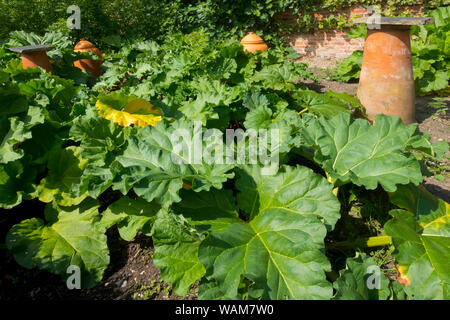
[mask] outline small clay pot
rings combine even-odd
[[[54,73],[54,71],[51,65],[48,57],[46,51],[34,51],[32,52],[25,53],[24,51],[21,55],[23,68],[25,69],[30,68],[40,67],[46,70],[47,72]]]
[[[74,62],[74,66],[82,70],[86,70],[90,72],[93,76],[97,77],[101,75],[100,68],[104,61],[100,60],[82,59]],[[85,52],[89,51],[96,55],[97,57],[102,58],[102,54],[99,49],[94,46],[91,42],[81,39],[76,45],[73,52]]]
[[[241,41],[241,43],[244,47],[244,50],[249,52],[254,53],[257,51],[265,52],[268,48],[268,46],[264,43],[263,39],[251,31],[250,33],[245,36]]]

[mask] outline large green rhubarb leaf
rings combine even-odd
[[[19,89],[9,81],[9,75],[3,72],[0,76],[0,104],[2,108],[0,112],[0,117],[6,116],[8,117],[19,113],[26,112],[28,108],[28,102],[26,98],[20,94]]]
[[[323,116],[329,119],[333,117],[342,112],[350,113],[350,110],[347,104],[343,102],[336,98],[334,98],[325,94],[321,94],[311,90],[305,89],[303,90],[298,90],[293,96],[297,101],[300,106],[315,114]]]
[[[146,235],[151,236],[151,230],[157,213],[160,209],[160,206],[154,203],[149,203],[139,198],[135,200],[127,197],[122,197],[122,198],[110,205],[106,211],[102,215],[101,226],[107,229],[116,224],[120,235],[125,241],[132,241],[136,235],[138,231],[142,231]]]
[[[320,219],[326,220],[332,229],[339,216],[339,203],[332,192],[332,186],[322,177],[305,168],[282,167],[276,176],[263,176],[261,167],[253,166],[238,170],[237,188],[239,189],[238,201],[241,209],[250,222],[241,221],[231,192],[215,190],[197,193],[191,191],[181,191],[182,201],[174,205],[174,212],[184,216],[196,230],[209,232],[209,237],[200,244],[199,259],[206,266],[208,279],[217,283],[217,290],[212,290],[210,286],[201,286],[206,292],[199,292],[202,298],[221,297],[237,297],[244,277],[254,282],[249,291],[252,298],[291,299],[323,299],[330,298],[332,293],[331,285],[325,280],[325,271],[329,269],[328,261],[321,251],[324,245],[323,241],[327,231],[326,225]]]
[[[401,188],[395,193],[391,195],[391,201],[398,206],[407,210],[395,210],[390,212],[394,218],[385,224],[385,232],[392,237],[396,250],[394,254],[399,266],[399,270],[409,284],[404,287],[405,292],[411,297],[417,299],[450,299],[450,270],[447,265],[450,260],[450,207],[448,203],[433,196],[422,187],[407,186]]]
[[[194,191],[208,190],[212,187],[221,189],[224,182],[233,177],[232,173],[227,173],[235,166],[224,164],[207,164],[202,157],[195,158],[202,155],[196,148],[203,145],[203,150],[210,148],[205,141],[201,139],[202,129],[190,122],[179,121],[167,126],[162,122],[154,127],[143,128],[138,134],[130,137],[128,141],[128,145],[123,155],[118,157],[120,164],[126,168],[122,173],[120,181],[116,182],[115,187],[119,189],[126,194],[131,187],[141,197],[150,202],[155,199],[165,206],[181,200],[178,194],[184,183],[192,187]],[[224,150],[222,141],[220,147]]]
[[[291,298],[320,298],[320,293],[331,292],[331,286],[327,287],[324,272],[328,267],[328,262],[319,249],[323,246],[323,238],[313,236],[314,231],[323,236],[327,233],[325,224],[318,219],[322,217],[320,211],[329,211],[330,225],[335,223],[339,216],[339,203],[332,192],[332,186],[323,178],[306,168],[297,168],[283,167],[280,173],[272,177],[262,176],[262,168],[256,166],[239,170],[238,188],[241,192],[239,198],[242,208],[247,208],[249,203],[256,203],[253,217],[263,215],[268,223],[273,223],[274,230],[268,230],[263,236],[250,239],[240,231],[235,233],[236,229],[244,228],[248,233],[253,232],[251,224],[259,225],[253,221],[248,224],[241,220],[231,191],[212,190],[197,193],[191,190],[182,190],[180,194],[182,201],[173,205],[173,211],[186,219],[195,230],[209,233],[210,237],[200,245],[200,261],[214,273],[208,278],[217,283],[217,290],[212,290],[211,286],[201,286],[200,296],[204,298],[238,297],[238,289],[242,284],[242,277],[248,277],[246,273],[237,272],[230,278],[215,275],[238,267],[237,265],[253,264],[255,260],[267,262],[267,267],[273,275],[267,277],[272,281],[286,273],[285,278],[280,280],[280,287],[289,286],[295,289],[280,288],[278,299]],[[230,255],[238,254],[243,248],[232,239],[226,247],[222,247],[222,233],[227,237],[242,237],[242,242],[249,241],[249,259],[236,260],[221,258],[222,254],[228,256],[223,250],[230,251]],[[171,253],[169,245],[159,254],[174,256],[184,254],[184,259],[193,262],[199,259],[195,248],[201,243],[190,241],[191,251],[187,250],[188,246],[178,253]],[[258,276],[248,278],[255,282],[251,290],[252,297],[267,297],[269,293],[263,288],[268,279],[262,278],[264,273],[261,269]],[[179,281],[188,280],[181,277],[182,267],[174,268],[167,264],[163,266],[167,277],[175,278]],[[291,218],[292,230],[282,227],[279,231],[275,225]],[[304,276],[296,276],[309,268],[314,269],[307,280]],[[260,193],[256,195],[254,182],[257,181]],[[309,288],[298,289],[297,281]],[[262,242],[268,241],[268,250],[264,249]],[[308,257],[312,260],[319,259],[317,263],[309,262]],[[180,246],[173,242],[174,250]],[[306,295],[308,290],[314,291],[311,295]],[[275,255],[273,260],[267,256]],[[278,264],[278,269],[271,270]],[[293,194],[288,191],[296,190]],[[174,281],[167,278],[167,282]],[[248,201],[243,201],[246,196]],[[187,283],[192,283],[193,278]],[[310,237],[306,241],[304,237]],[[309,193],[304,190],[310,189]],[[311,246],[306,245],[307,241]],[[276,287],[275,283],[270,284]]]
[[[301,215],[312,215],[322,219],[331,230],[340,217],[340,204],[337,198],[333,193],[333,187],[324,177],[314,173],[311,169],[304,167],[295,167],[283,166],[277,175],[273,176],[266,176],[262,174],[262,169],[257,166],[249,166],[238,170],[238,179],[236,185],[239,191],[238,199],[239,206],[250,220],[260,214],[273,209],[277,209],[281,212],[291,212]]]
[[[232,192],[228,190],[221,190],[211,189],[210,191],[196,192],[189,190],[180,190],[182,201],[173,205],[173,211],[179,215],[159,213],[153,232],[153,238],[155,247],[154,264],[161,269],[161,275],[163,280],[174,285],[175,290],[179,295],[184,295],[187,289],[205,273],[204,268],[198,258],[198,251],[201,236],[196,232],[215,231],[225,229],[234,223],[240,222],[237,210],[233,202]],[[214,294],[209,290],[209,294]],[[214,296],[215,300],[219,296]]]
[[[18,147],[23,142],[32,138],[32,134],[31,129],[35,126],[44,122],[44,117],[42,109],[34,106],[30,106],[27,111],[19,116],[8,118],[0,116],[0,163],[6,163],[20,159],[24,156],[25,152],[23,149]]]
[[[330,271],[330,264],[323,253],[324,247],[324,238],[327,232],[325,225],[312,215],[302,215],[295,212],[272,208],[264,212],[248,223],[241,222],[232,224],[228,227],[219,231],[211,232],[209,237],[200,244],[199,258],[206,268],[208,278],[217,281],[220,292],[229,297],[237,297],[239,285],[244,277],[254,282],[249,293],[252,298],[273,299],[330,299],[332,295],[332,286],[326,279],[324,271]]]
[[[334,179],[344,182],[352,182],[359,186],[364,186],[370,190],[376,189],[379,183],[387,191],[392,192],[396,190],[398,185],[413,183],[417,185],[423,180],[419,164],[412,154],[404,152],[415,130],[415,126],[405,126],[398,117],[392,117],[384,115],[377,116],[375,125],[370,125],[368,121],[360,119],[352,121],[349,114],[342,113],[329,120],[321,118],[314,121],[303,131],[303,135],[308,145],[316,150],[315,159],[330,175]]]
[[[204,266],[199,262],[198,255],[199,246],[202,239],[200,234],[197,233],[181,216],[163,211],[159,211],[153,230],[153,238],[155,250],[153,259],[155,266],[160,269],[162,279],[167,282],[172,284],[175,292],[180,295],[185,295],[193,284],[198,280],[203,277],[205,270]]]
[[[255,82],[260,82],[264,88],[268,88],[276,90],[285,91],[292,91],[295,87],[294,83],[299,79],[298,75],[293,72],[288,66],[284,65],[271,65],[266,67],[265,67],[260,71],[255,74],[251,80]]]
[[[340,272],[340,278],[333,284],[336,291],[334,299],[341,300],[385,300],[389,297],[390,293],[389,285],[390,281],[384,274],[371,257],[361,253],[354,258],[348,258],[346,264],[346,268]]]
[[[108,188],[112,185],[115,176],[118,168],[116,161],[115,163],[116,156],[122,153],[126,145],[126,140],[134,129],[130,127],[126,127],[122,128],[113,122],[94,115],[79,118],[74,121],[74,125],[71,127],[70,134],[73,140],[77,141],[81,141],[81,156],[85,159],[89,159],[81,177],[81,187],[84,191],[88,191],[91,197],[96,198]]]
[[[49,170],[49,175],[40,182],[37,190],[39,194],[39,200],[48,203],[54,201],[60,205],[65,206],[71,206],[80,204],[88,195],[87,191],[80,192],[81,177],[88,161],[81,158],[81,148],[77,147],[69,147],[65,149],[54,149],[51,153],[50,151],[48,166]]]
[[[419,224],[424,227],[429,224],[442,222],[440,226],[436,225],[437,228],[446,227],[450,234],[450,225],[447,224],[449,217],[448,215],[449,207],[448,203],[441,199],[436,197],[426,190],[424,186],[417,187],[411,184],[406,186],[400,186],[396,192],[390,194],[390,198],[391,202],[399,207],[412,213],[416,216]]]
[[[21,95],[19,89],[10,82],[8,74],[2,73],[3,77],[0,80],[0,159],[0,163],[7,163],[22,158],[24,154],[23,150],[17,147],[18,144],[32,137],[31,132],[28,130],[33,123],[27,123],[25,116],[29,108],[27,99]],[[34,118],[28,115],[28,120],[32,120]],[[34,109],[30,111],[37,111]]]
[[[227,228],[229,225],[240,221],[238,211],[234,203],[234,199],[231,190],[222,190],[212,189],[208,192],[204,191],[198,193],[191,190],[181,190],[180,195],[183,200],[179,203],[174,204],[172,208],[174,212],[182,215],[187,219],[189,223],[199,231],[218,231]]]
[[[345,59],[333,70],[333,74],[331,78],[333,80],[341,82],[348,82],[353,79],[359,79],[363,60],[363,51],[355,51],[350,56]]]
[[[198,299],[201,300],[244,300],[242,296],[242,295],[234,297],[228,297],[221,292],[219,287],[215,281],[208,281],[207,279],[203,278],[198,287]]]
[[[36,186],[34,182],[36,175],[36,169],[27,162],[23,163],[19,161],[16,161],[5,164],[0,164],[0,208],[8,209],[12,208],[21,203],[23,199],[33,199],[36,195]]]
[[[415,133],[411,137],[408,143],[407,150],[412,150],[424,153],[425,154],[439,159],[443,157],[449,150],[449,143],[445,140],[435,143],[430,142],[431,136],[421,132],[417,126]]]
[[[301,146],[301,136],[297,134],[299,130],[303,125],[303,121],[296,111],[289,109],[283,109],[275,113],[268,107],[263,106],[261,107],[256,107],[247,113],[244,125],[247,130],[252,129],[259,130],[261,138],[261,129],[267,130],[267,137],[268,145],[273,152],[278,149],[281,154],[287,154],[292,148]],[[277,136],[271,136],[275,134]]]
[[[238,98],[240,94],[239,87],[229,87],[217,80],[212,81],[206,78],[200,78],[192,83],[192,89],[194,94],[196,94],[196,98],[185,102],[179,109],[186,117],[188,119],[194,121],[202,121],[203,125],[210,119],[218,119],[218,114],[214,109],[219,106],[228,106]]]
[[[126,141],[132,129],[128,127],[123,128],[112,122],[97,116],[85,116],[75,120],[70,132],[71,137],[73,140],[81,142],[82,155],[84,159],[89,159],[89,162],[101,166],[109,164],[108,157],[109,156],[108,152],[114,151],[116,152]]]
[[[81,285],[85,288],[90,288],[100,281],[109,263],[109,254],[106,237],[98,226],[99,213],[97,209],[99,205],[97,201],[89,198],[79,206],[65,208],[48,205],[46,209],[46,217],[49,223],[45,224],[41,219],[35,218],[25,220],[11,228],[7,235],[6,242],[8,249],[12,251],[17,262],[24,267],[31,269],[35,267],[52,272],[66,278],[71,274],[66,273],[71,265],[80,268],[81,274]]]
[[[269,107],[265,106],[258,106],[248,112],[244,123],[245,128],[250,129],[257,129],[269,127],[271,123],[272,125],[272,120],[273,112]]]
[[[250,92],[246,92],[243,96],[243,106],[248,109],[251,110],[262,107],[269,107],[270,105],[269,101],[266,95],[262,94],[261,91],[248,91]]]

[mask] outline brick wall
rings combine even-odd
[[[343,59],[347,57],[357,50],[364,50],[364,39],[352,39],[348,38],[345,31],[335,30],[329,31],[319,31],[312,33],[308,33],[296,35],[290,35],[289,37],[291,45],[302,55],[329,58]],[[332,13],[323,10],[313,14],[318,20],[331,14],[335,15],[345,14],[350,18],[355,17],[368,16],[366,8],[360,7],[354,7]],[[284,14],[277,18],[286,23],[295,23],[296,17],[288,14]],[[404,8],[419,16],[423,11],[423,6],[413,6]]]
[[[357,50],[363,50],[364,46],[364,39],[351,39],[346,36],[345,32],[334,30],[335,31],[323,32],[318,32],[311,34],[306,34],[295,37],[295,42],[290,42],[301,55],[343,59],[347,57]]]

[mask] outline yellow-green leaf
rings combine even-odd
[[[136,96],[125,97],[119,94],[113,94],[107,97],[100,97],[96,104],[99,115],[104,118],[113,121],[121,126],[131,126],[131,125],[143,127],[150,125],[153,126],[162,120],[162,112],[145,99],[134,97]]]

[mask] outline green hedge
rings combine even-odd
[[[381,4],[393,9],[406,5],[416,4],[421,1],[413,0],[391,0],[385,1],[363,0],[257,0],[246,1],[224,0],[99,0],[60,0],[56,1],[36,0],[0,0],[0,38],[6,37],[11,31],[18,30],[32,31],[41,34],[47,30],[64,30],[68,16],[66,12],[67,7],[72,4],[78,5],[82,11],[82,31],[72,31],[71,35],[77,38],[83,37],[99,41],[105,36],[118,35],[129,37],[142,37],[155,39],[162,38],[167,34],[176,31],[188,32],[201,27],[219,37],[225,34],[232,34],[241,36],[250,30],[263,32],[269,41],[278,38],[277,34],[284,33],[299,32],[316,28],[333,28],[340,25],[339,19],[333,17],[319,23],[312,14],[321,8],[332,10],[351,5],[361,4],[366,6],[372,4]],[[300,15],[296,25],[285,25],[273,18],[276,14],[288,11]],[[425,7],[433,7],[449,3],[450,0],[431,0],[423,1]]]

